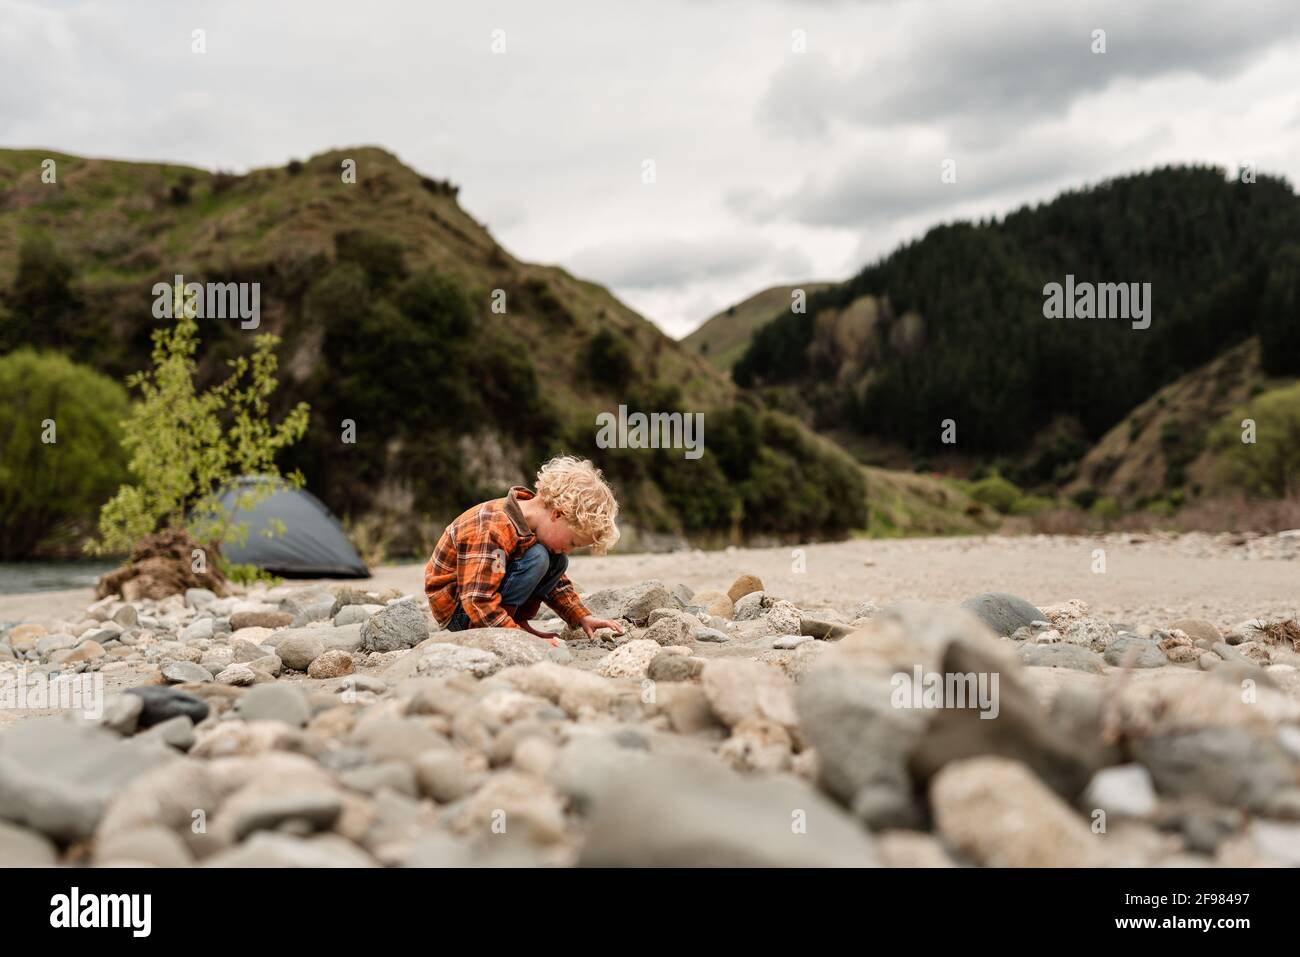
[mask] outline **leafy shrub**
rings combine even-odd
[[[1092,487],[1085,487],[1075,492],[1072,496],[1073,501],[1080,509],[1088,510],[1095,503],[1099,496],[1098,490]]]
[[[1217,454],[1221,480],[1252,495],[1280,497],[1300,492],[1300,382],[1287,387],[1266,392],[1253,399],[1240,409],[1224,417],[1209,434],[1208,445]],[[1255,421],[1255,443],[1243,442],[1242,420],[1250,418]]]
[[[53,534],[91,527],[96,510],[126,476],[126,458],[120,446],[120,421],[128,412],[127,394],[117,383],[62,356],[23,349],[0,358],[0,559],[31,558]],[[52,437],[46,428],[45,419],[53,422]],[[44,443],[43,434],[55,441]]]
[[[473,323],[473,308],[457,284],[433,270],[425,270],[402,283],[397,292],[396,302],[405,316],[436,336],[449,338],[462,336],[469,332]]]
[[[197,539],[216,544],[228,536],[237,541],[247,536],[245,525],[231,525],[218,494],[242,474],[277,478],[276,453],[302,436],[308,420],[308,406],[301,402],[277,425],[270,421],[268,400],[276,387],[275,335],[257,335],[252,355],[231,360],[231,376],[203,393],[196,388],[198,328],[192,304],[186,305],[178,287],[175,325],[155,331],[152,369],[129,376],[127,385],[141,394],[124,425],[123,443],[136,484],[122,485],[115,496],[102,507],[99,518],[99,540],[88,544],[88,551],[101,554],[129,550],[138,540],[160,529],[178,529],[192,522]],[[239,495],[234,507],[242,511],[273,490],[271,481]],[[287,476],[289,486],[302,485],[301,474]]]
[[[191,196],[191,191],[194,184],[194,178],[192,174],[184,173],[177,182],[171,185],[168,191],[168,202],[174,206],[183,206],[189,203]]]
[[[1011,507],[1011,515],[1026,515],[1033,516],[1054,508],[1058,505],[1055,500],[1049,497],[1040,495],[1024,495],[1017,499]]]
[[[1110,521],[1120,517],[1122,510],[1114,498],[1106,496],[1095,500],[1089,509],[1090,515],[1105,521]]]
[[[635,366],[631,352],[625,340],[608,329],[602,328],[588,340],[585,352],[585,364],[591,375],[596,380],[617,388],[626,386],[633,376]]]
[[[403,246],[400,241],[364,230],[354,229],[339,232],[335,236],[335,246],[336,260],[341,263],[351,262],[361,266],[366,275],[372,290],[380,291],[406,275]]]
[[[24,346],[74,348],[82,338],[86,315],[80,298],[72,286],[75,270],[73,264],[61,254],[49,237],[42,233],[33,233],[24,238],[19,248],[17,271],[8,299],[9,315],[0,327],[0,349],[10,351]]]
[[[1002,514],[1010,514],[1022,496],[1020,490],[1013,484],[999,475],[993,474],[973,484],[968,491],[972,498],[994,509]]]

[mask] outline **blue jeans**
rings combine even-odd
[[[517,558],[507,562],[500,590],[502,606],[508,609],[521,609],[533,602],[539,603],[547,597],[567,570],[568,560],[566,555],[551,553],[538,541]],[[459,604],[447,626],[447,631],[460,631],[470,627],[470,622],[463,608]]]

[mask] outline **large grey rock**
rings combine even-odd
[[[642,637],[654,641],[662,646],[685,645],[690,641],[695,630],[701,626],[697,618],[675,612],[667,612],[659,617],[647,628]]]
[[[337,819],[343,808],[342,798],[336,793],[317,789],[264,795],[243,803],[236,809],[228,823],[231,835],[238,841],[257,831],[274,830],[290,822],[303,822],[312,830],[328,829]]]
[[[35,647],[38,654],[44,657],[56,651],[74,648],[80,640],[72,635],[64,633],[56,633],[42,636],[36,640]]]
[[[139,624],[139,618],[137,609],[132,604],[123,604],[113,615],[111,620],[124,628],[134,627]]]
[[[461,646],[490,652],[499,657],[505,666],[532,664],[549,659],[549,652],[553,646],[547,641],[516,628],[480,628],[440,634],[441,641],[450,641]]]
[[[212,638],[215,630],[215,622],[211,617],[198,618],[182,629],[179,635],[179,641],[188,642]]]
[[[378,866],[376,862],[352,842],[337,834],[321,834],[304,840],[287,835],[261,831],[234,847],[214,855],[202,863],[206,867],[265,868],[349,868]]]
[[[311,606],[329,602],[332,608],[335,596],[327,587],[320,585],[314,585],[292,591],[282,596],[280,600],[280,610],[295,616]]]
[[[788,777],[746,778],[720,768],[650,759],[638,766],[627,766],[594,796],[588,836],[580,855],[579,865],[650,867],[698,866],[709,867],[863,867],[877,864],[872,839],[853,820],[803,782]]]
[[[184,602],[187,607],[194,609],[202,608],[211,604],[217,600],[216,594],[209,589],[199,588],[189,588],[185,590],[184,598]]]
[[[370,618],[361,627],[361,650],[373,652],[387,652],[412,648],[429,637],[431,617],[424,601],[413,598],[407,598],[390,604]]]
[[[460,672],[467,672],[479,678],[486,677],[497,672],[504,666],[501,658],[493,652],[444,642],[436,642],[410,652],[420,656],[415,669],[417,674],[429,677],[445,677]]]
[[[305,605],[294,616],[290,624],[294,627],[302,627],[312,623],[329,620],[334,603],[333,599],[320,602]]]
[[[1043,644],[1025,642],[1017,645],[1017,652],[1022,662],[1027,666],[1071,669],[1093,674],[1105,674],[1106,660],[1099,654],[1079,645],[1063,643]]]
[[[135,733],[144,705],[144,700],[137,695],[119,694],[108,697],[101,721],[102,726],[123,736],[129,736]]]
[[[998,636],[1011,636],[1018,628],[1029,626],[1033,621],[1046,620],[1046,615],[1036,607],[1022,599],[1010,594],[993,592],[974,596],[962,602],[962,607],[971,612],[988,626]]]
[[[1136,668],[1149,668],[1160,667],[1169,663],[1168,657],[1154,640],[1127,634],[1120,634],[1113,639],[1105,646],[1104,657],[1107,663],[1116,666],[1126,665]],[[1134,657],[1129,660],[1130,648]]]
[[[160,742],[126,739],[99,727],[71,723],[57,717],[31,719],[0,732],[0,818],[30,827],[53,839],[67,843],[91,836],[111,797],[134,778],[172,759],[173,753]]]
[[[333,617],[335,626],[342,626],[356,624],[362,624],[375,614],[382,610],[384,606],[373,604],[354,604],[343,606]]]
[[[1159,793],[1170,796],[1203,795],[1219,803],[1263,812],[1274,795],[1295,787],[1300,770],[1284,749],[1273,740],[1259,737],[1241,728],[1215,727],[1140,738],[1132,746],[1135,758],[1148,769]]]
[[[187,751],[194,745],[196,738],[193,723],[189,717],[184,715],[177,716],[160,723],[149,729],[140,739],[153,738],[181,751]]]
[[[306,671],[314,660],[324,654],[326,649],[323,641],[316,631],[304,629],[298,630],[277,641],[274,646],[276,655],[280,658],[284,667],[299,671]]]
[[[301,727],[310,719],[311,711],[306,695],[299,687],[281,682],[273,682],[254,686],[236,702],[236,708],[240,716],[248,721],[263,720],[281,721],[294,727]]]
[[[655,682],[679,682],[691,680],[700,674],[705,662],[701,659],[666,651],[662,651],[651,660],[646,672],[646,677]]]
[[[980,755],[998,755],[1023,761],[1066,800],[1074,800],[1094,771],[1091,754],[1053,727],[1039,700],[1017,679],[1015,653],[1010,643],[992,639],[979,621],[963,610],[903,602],[882,611],[860,631],[831,646],[796,686],[795,699],[804,737],[817,751],[821,784],[872,827],[919,827],[923,817],[914,797],[946,763]],[[973,698],[934,707],[915,686],[918,668],[922,677],[969,676],[960,689]]]
[[[950,763],[933,780],[929,791],[935,826],[945,843],[978,865],[992,867],[1100,866],[1104,862],[1097,836],[1092,833],[1087,823],[1023,764],[1000,757],[979,757]]]
[[[622,618],[639,625],[645,624],[654,609],[673,606],[672,598],[667,588],[659,580],[647,580],[633,585],[600,590],[584,597],[584,603],[596,617],[611,619]]]
[[[158,867],[187,867],[193,864],[193,856],[182,839],[171,829],[161,826],[151,826],[117,834],[105,840],[96,840],[95,863],[102,866],[131,865],[143,865]]]
[[[791,728],[799,723],[792,694],[794,687],[789,678],[779,670],[764,663],[743,658],[717,658],[706,661],[701,673],[702,687],[715,714],[730,728],[748,720],[766,720]]]
[[[486,777],[486,761],[479,765],[465,752],[449,748],[436,747],[418,755],[414,761],[414,770],[421,794],[443,804],[459,800],[477,788]]]
[[[37,831],[0,821],[0,860],[6,868],[44,867],[53,866],[57,863],[57,850],[54,844],[42,834]]]
[[[202,665],[187,661],[173,661],[162,668],[162,674],[164,678],[173,683],[198,683],[211,682],[213,675]]]
[[[766,604],[770,604],[770,599],[763,591],[745,594],[735,601],[733,611],[733,621],[748,621],[758,619],[762,614]]]
[[[648,752],[640,748],[623,747],[615,736],[590,734],[575,738],[567,742],[557,753],[548,773],[548,780],[556,791],[568,799],[575,810],[583,814],[589,813],[596,798],[625,774],[644,765],[649,759]]]

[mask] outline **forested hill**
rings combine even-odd
[[[1181,165],[1118,178],[1010,213],[1002,219],[940,226],[808,301],[808,315],[780,314],[760,329],[732,372],[741,386],[787,385],[819,428],[844,429],[893,441],[922,453],[942,450],[942,420],[955,419],[958,449],[976,455],[1015,455],[1042,443],[1044,429],[1064,438],[1058,455],[1043,456],[1041,479],[1082,450],[1162,386],[1253,335],[1259,336],[1266,373],[1290,374],[1300,370],[1300,201],[1286,181],[1264,175],[1251,183],[1229,180],[1220,168]],[[1121,318],[1045,318],[1045,287],[1069,276],[1081,283],[1150,283],[1151,323],[1144,330]]]

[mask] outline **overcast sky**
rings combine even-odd
[[[355,144],[384,145],[421,172],[459,182],[461,203],[514,254],[599,281],[674,336],[684,334],[713,312],[774,283],[841,278],[938,222],[1004,211],[1072,186],[1168,162],[1252,163],[1300,183],[1300,8],[1298,0],[661,0],[398,2],[394,0],[44,0],[0,0],[0,145],[242,170]],[[191,53],[191,31],[206,30],[206,54]],[[954,160],[957,183],[941,182],[943,161]],[[1094,30],[1105,30],[1106,53],[1092,53]],[[654,162],[655,183],[643,182],[646,160]]]

